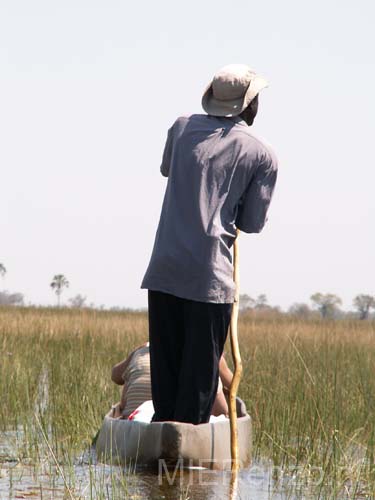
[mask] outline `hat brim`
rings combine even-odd
[[[249,86],[244,96],[238,99],[230,100],[218,100],[213,96],[212,85],[212,81],[205,91],[202,98],[202,108],[210,115],[228,117],[236,116],[240,114],[258,94],[258,93],[269,85],[266,79],[259,75],[255,75],[250,82]]]

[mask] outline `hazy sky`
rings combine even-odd
[[[150,256],[167,180],[158,173],[167,129],[180,114],[200,112],[201,93],[217,69],[228,63],[248,63],[268,78],[271,86],[262,93],[254,132],[271,142],[279,157],[279,177],[267,225],[260,235],[241,235],[241,291],[253,296],[265,292],[271,303],[286,307],[296,301],[307,301],[315,291],[338,293],[349,308],[354,294],[375,293],[374,174],[375,89],[373,1],[291,1],[174,1],[142,2],[79,0],[0,0],[0,154],[1,176],[0,207],[0,260],[9,271],[0,288],[24,293],[27,301],[45,304],[56,302],[48,284],[55,273],[64,273],[72,285],[63,297],[65,301],[79,292],[98,305],[139,307],[146,306],[147,292],[139,288]]]

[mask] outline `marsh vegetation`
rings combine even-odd
[[[0,307],[0,391],[2,402],[0,406],[0,498],[27,497],[42,498],[120,498],[144,498],[144,482],[140,486],[131,467],[126,470],[109,466],[99,468],[90,455],[91,443],[101,424],[104,415],[119,396],[119,388],[110,381],[110,367],[147,339],[147,315],[143,312],[115,312],[89,310]],[[348,320],[302,320],[275,313],[257,313],[250,311],[240,315],[239,333],[244,372],[239,394],[245,402],[253,420],[253,464],[269,464],[271,488],[280,488],[291,498],[372,498],[375,486],[374,442],[375,436],[375,323],[370,321]],[[148,477],[148,496],[168,498],[173,486],[161,486]],[[187,498],[190,493],[180,485],[169,498]],[[212,494],[220,497],[213,486]]]

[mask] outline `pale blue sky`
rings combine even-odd
[[[167,129],[179,114],[201,112],[201,94],[216,70],[227,63],[247,63],[270,79],[270,87],[261,94],[259,113],[253,130],[272,144],[279,157],[279,179],[267,225],[260,235],[241,235],[241,291],[254,295],[265,292],[271,303],[287,307],[295,301],[307,301],[315,291],[338,293],[344,300],[344,307],[350,307],[353,296],[361,292],[375,294],[374,175],[373,145],[375,102],[373,1],[294,1],[234,2],[218,1],[160,2],[0,0],[0,158],[1,172],[0,211],[0,259],[9,271],[0,288],[23,292],[28,301],[45,304],[56,301],[49,287],[53,274],[64,273],[72,285],[64,295],[64,300],[80,292],[97,304],[146,307],[146,292],[138,289],[151,253],[166,181],[158,172]]]

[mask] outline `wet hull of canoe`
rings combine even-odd
[[[99,460],[119,464],[134,464],[161,467],[163,459],[165,464],[179,463],[189,466],[200,466],[215,469],[230,469],[231,464],[230,443],[230,427],[229,420],[197,425],[177,422],[146,423],[112,418],[112,409],[104,419],[96,444],[96,448]],[[251,418],[247,413],[243,402],[237,397],[237,420],[240,466],[245,467],[250,465],[252,432]]]

